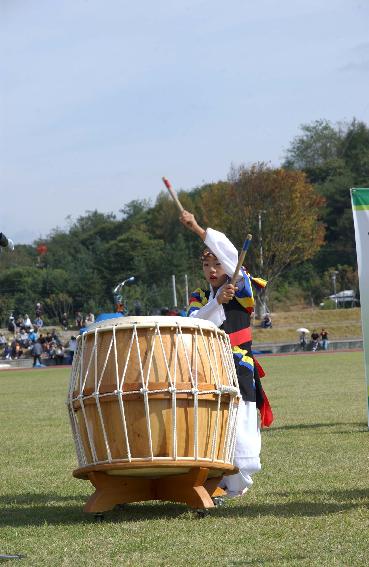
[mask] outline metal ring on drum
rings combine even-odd
[[[240,396],[230,343],[228,336],[211,322],[198,319],[159,316],[161,317],[130,317],[106,320],[91,326],[77,339],[77,349],[74,357],[67,402],[79,466],[73,473],[75,477],[90,480],[97,489],[85,506],[85,511],[97,513],[112,509],[117,503],[156,499],[184,502],[195,508],[214,507],[212,497],[222,495],[217,487],[223,475],[238,472],[233,464],[236,436],[237,409]]]

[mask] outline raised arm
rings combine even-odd
[[[201,227],[200,226],[197,222],[195,216],[191,213],[185,210],[181,213],[181,214],[179,218],[180,222],[188,229],[195,233],[196,234],[204,241],[206,236],[206,230]]]

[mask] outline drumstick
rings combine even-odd
[[[166,177],[162,177],[162,179],[164,183],[172,197],[181,213],[185,210],[184,209],[178,198],[178,197],[175,191],[172,187],[169,181]]]
[[[250,245],[252,239],[252,235],[248,234],[245,240],[241,251],[239,257],[238,262],[233,275],[230,284],[235,285],[238,274],[241,267],[244,261],[246,254],[247,251]]]

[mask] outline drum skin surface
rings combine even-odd
[[[91,471],[103,471],[111,475],[147,476],[153,478],[190,470],[194,466],[206,466],[215,476],[234,471],[233,461],[239,392],[228,335],[209,322],[178,317],[127,317],[109,320],[91,326],[78,338],[77,350],[74,358],[67,402],[79,465],[74,475],[83,479]]]

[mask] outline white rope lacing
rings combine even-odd
[[[137,462],[160,460],[202,460],[208,462],[233,462],[236,437],[236,427],[239,391],[234,363],[228,336],[222,331],[215,329],[210,331],[210,336],[205,337],[202,327],[198,325],[192,327],[191,347],[189,352],[181,324],[177,321],[168,358],[158,323],[156,321],[149,349],[145,354],[147,374],[144,370],[138,334],[137,324],[133,324],[129,346],[121,378],[119,372],[116,326],[95,328],[92,333],[84,333],[78,340],[72,371],[68,397],[70,420],[80,466],[120,461]],[[150,395],[169,393],[171,401],[172,431],[172,455],[165,457],[154,455],[150,418]],[[142,396],[144,406],[149,449],[149,455],[144,457],[132,457],[132,449],[130,443],[125,411],[125,403],[133,394]],[[177,394],[189,394],[193,400],[194,438],[193,456],[178,456],[177,405]],[[103,410],[100,401],[115,396],[118,401],[122,429],[121,434],[125,441],[127,455],[112,459],[109,443],[111,432],[107,431],[104,419],[107,410]],[[208,415],[208,426],[211,430],[210,458],[206,456],[206,445],[199,450],[199,435],[207,433],[199,431],[199,398],[211,395],[216,396],[216,410],[215,423],[211,416],[212,410]],[[153,389],[150,377],[156,355],[155,346],[158,339],[160,343],[160,350],[163,356],[168,388]],[[93,399],[96,406],[107,455],[107,459],[98,459],[94,439],[98,432],[93,429],[93,421],[88,419],[89,411],[85,403],[91,404]],[[124,386],[132,356],[133,342],[136,347],[140,373],[141,388],[124,392]],[[199,383],[199,337],[204,349],[208,366],[210,382],[214,384],[214,388],[202,390]],[[98,378],[98,363],[100,359],[98,348],[101,333],[109,330],[112,334],[101,372]],[[113,392],[100,392],[106,373],[107,366],[114,355],[114,369],[116,388]],[[182,349],[187,366],[191,387],[177,389],[177,375],[181,361],[180,356]],[[91,372],[92,360],[94,364],[94,392],[88,395],[83,394]],[[224,434],[219,439],[220,423],[224,428],[224,421],[221,417],[226,409],[224,395],[227,395],[228,408]],[[93,463],[90,463],[81,431],[84,425],[87,435],[88,445]],[[224,445],[222,457],[217,448],[223,438]],[[82,422],[78,417],[75,402],[79,404]],[[219,354],[224,371],[221,376],[218,358]],[[79,385],[79,395],[75,396],[77,382]],[[87,346],[91,347],[91,352],[87,352]],[[115,431],[114,437],[120,433]]]

